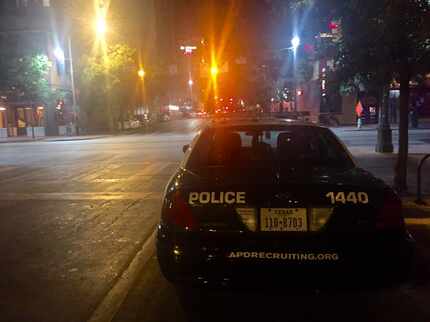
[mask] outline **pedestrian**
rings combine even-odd
[[[411,127],[414,128],[418,128],[418,112],[420,108],[421,102],[421,100],[419,96],[417,95],[412,97],[409,107],[409,122]]]
[[[360,100],[359,100],[357,104],[355,109],[357,120],[357,128],[360,129],[361,129],[363,122],[363,110],[364,110]]]

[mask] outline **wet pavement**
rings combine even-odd
[[[430,287],[427,281],[429,275],[430,215],[415,221],[411,218],[409,227],[418,242],[419,254],[413,277],[408,283],[383,290],[294,293],[283,291],[273,294],[257,291],[247,292],[224,290],[205,292],[182,292],[177,290],[161,276],[154,252],[153,233],[159,214],[161,195],[165,184],[183,157],[182,145],[187,144],[201,125],[201,120],[167,121],[155,133],[108,137],[85,141],[2,144],[0,148],[0,296],[0,321],[70,322],[93,321],[274,321],[403,321],[430,322]],[[375,165],[363,151],[367,148],[364,139],[349,132],[344,134],[346,140],[353,141],[359,163],[370,168]]]

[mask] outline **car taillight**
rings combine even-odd
[[[402,206],[401,201],[395,194],[390,191],[384,194],[384,200],[382,208],[380,210],[376,219],[376,228],[383,230],[402,230],[405,226],[404,219],[402,215]]]
[[[177,227],[186,230],[196,230],[198,227],[198,223],[192,213],[191,209],[184,199],[181,195],[179,191],[175,191],[169,203],[164,210],[164,218],[167,224],[171,224]]]

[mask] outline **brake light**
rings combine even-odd
[[[164,216],[166,223],[171,224],[179,228],[186,230],[195,230],[198,228],[198,224],[192,213],[192,212],[189,206],[181,195],[179,191],[175,191],[173,195],[170,202],[165,209]]]
[[[376,219],[376,229],[393,230],[398,230],[404,229],[405,225],[403,216],[402,215],[402,206],[401,201],[392,191],[384,193],[384,203]]]

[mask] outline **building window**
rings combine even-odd
[[[50,0],[43,0],[43,7],[50,7]]]

